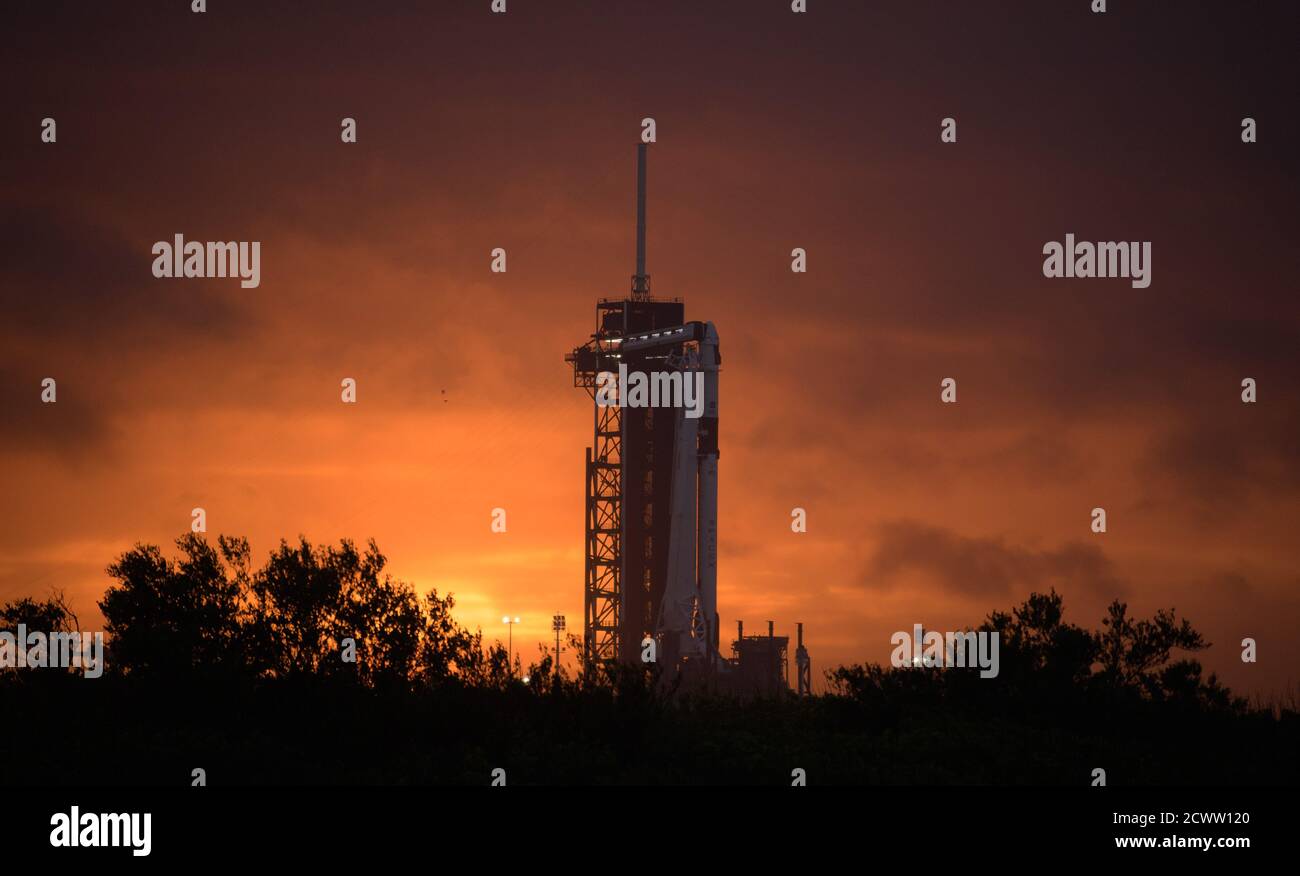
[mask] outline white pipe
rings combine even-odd
[[[718,449],[719,383],[718,335],[713,324],[708,322],[699,346],[701,365],[704,375],[704,412],[699,421],[701,433],[698,467],[699,494],[697,574],[699,585],[700,609],[710,630],[710,647],[716,638],[717,598]]]

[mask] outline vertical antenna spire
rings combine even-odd
[[[646,176],[647,144],[643,142],[638,144],[637,161],[637,220],[636,243],[636,272],[632,279],[632,296],[647,296],[649,292],[649,277],[646,273],[645,266],[646,244]]]

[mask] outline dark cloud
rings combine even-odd
[[[77,377],[81,372],[55,366],[45,373],[31,367],[10,368],[0,361],[0,411],[5,412],[0,427],[0,453],[13,451],[29,455],[50,455],[90,465],[104,462],[100,454],[117,433],[103,399],[95,396],[95,380]],[[48,404],[42,401],[42,382],[47,376],[55,379],[56,401]]]
[[[1214,409],[1203,406],[1178,418],[1171,427],[1154,432],[1137,466],[1142,479],[1172,501],[1185,502],[1212,514],[1230,514],[1233,503],[1261,496],[1287,499],[1295,508],[1300,505],[1300,413],[1289,399],[1268,398],[1264,391],[1289,393],[1289,379],[1276,375],[1278,381],[1260,380],[1258,402],[1248,405],[1239,400],[1240,387],[1229,380],[1219,387],[1223,402]]]
[[[1122,596],[1129,588],[1099,547],[1073,541],[1054,549],[1040,550],[1007,544],[1002,538],[968,537],[943,528],[911,520],[885,522],[879,529],[879,545],[862,576],[861,585],[870,589],[889,589],[901,575],[920,575],[945,593],[984,598],[1022,597],[1032,591],[1058,590],[1110,598]]]
[[[0,238],[7,246],[6,260],[0,268],[0,304],[6,317],[3,331],[9,336],[9,343],[46,349],[51,345],[79,352],[108,349],[120,353],[122,345],[146,344],[155,349],[188,345],[198,335],[232,332],[238,324],[231,291],[219,289],[205,280],[190,279],[182,286],[152,277],[152,245],[157,240],[172,240],[173,228],[127,240],[115,231],[66,209],[42,205],[6,204],[0,211]]]

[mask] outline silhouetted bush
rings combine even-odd
[[[523,673],[504,651],[454,622],[452,597],[416,591],[384,574],[385,560],[372,540],[362,553],[348,540],[330,548],[284,542],[255,570],[246,540],[220,537],[215,547],[193,533],[178,540],[179,557],[167,559],[156,546],[137,545],[108,566],[113,582],[100,602],[108,636],[108,671],[94,682],[67,671],[9,669],[0,672],[0,711],[14,720],[0,739],[0,774],[17,783],[186,783],[197,765],[216,783],[487,783],[492,768],[506,767],[512,783],[669,783],[788,784],[796,766],[817,783],[1088,783],[1092,767],[1104,766],[1111,783],[1293,783],[1299,774],[1300,722],[1292,708],[1251,708],[1185,656],[1209,647],[1198,632],[1170,611],[1137,621],[1114,602],[1096,632],[1066,622],[1059,594],[1034,594],[1009,613],[993,612],[978,629],[1000,634],[999,675],[983,680],[977,670],[844,666],[827,673],[830,693],[811,697],[738,698],[673,686],[652,667],[590,667],[590,680],[558,672],[549,653]],[[23,599],[0,608],[0,629],[74,630],[78,622],[58,596],[45,602]],[[349,638],[355,645],[356,662],[343,660]]]

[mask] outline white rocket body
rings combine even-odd
[[[659,615],[657,634],[672,641],[672,652],[681,657],[716,658],[718,637],[717,624],[718,419],[719,401],[718,395],[720,360],[717,331],[712,323],[692,323],[676,328],[633,336],[624,340],[625,352],[695,341],[699,349],[679,362],[684,382],[694,380],[695,373],[703,372],[703,409],[699,417],[688,417],[684,408],[677,409],[672,476],[672,502],[667,577]]]

